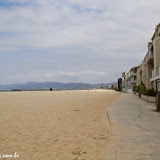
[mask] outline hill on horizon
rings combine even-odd
[[[100,88],[100,86],[105,86],[114,85],[118,82],[104,83],[95,84],[83,83],[69,83],[53,82],[28,82],[24,83],[17,83],[5,85],[0,85],[0,90],[4,90],[21,89],[47,89],[51,88],[56,89],[74,89],[72,90],[81,89],[87,89]]]

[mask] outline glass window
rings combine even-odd
[[[160,75],[160,66],[158,66],[157,69],[157,75]]]
[[[152,82],[152,89],[154,89],[154,82]]]
[[[154,68],[152,71],[152,79],[154,76]]]
[[[151,58],[151,49],[149,52],[149,58]]]
[[[157,85],[157,90],[160,90],[160,82],[158,80]]]

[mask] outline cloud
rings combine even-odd
[[[55,75],[58,76],[56,75],[63,76],[93,76],[102,75],[106,75],[106,73],[104,72],[88,71],[86,69],[85,71],[77,72],[70,72],[58,71],[50,73],[47,73],[46,76],[47,78],[51,78],[55,76]]]
[[[47,81],[57,81],[69,83],[69,82],[73,82],[73,80],[77,82],[82,82],[95,83],[99,83],[99,80],[97,79],[101,78],[103,81],[105,76],[106,77],[110,75],[106,72],[101,72],[89,70],[85,70],[83,71],[78,72],[62,71],[58,71],[52,72],[45,74],[46,80]],[[92,79],[91,78],[95,80],[93,81],[89,80]]]
[[[120,76],[123,71],[128,69],[134,65],[140,64],[147,51],[147,44],[151,39],[155,27],[160,21],[160,11],[158,7],[160,3],[158,0],[149,1],[139,0],[132,1],[130,0],[124,0],[120,1],[116,0],[112,1],[108,0],[75,0],[39,0],[35,1],[27,0],[2,0],[0,3],[0,59],[3,60],[0,66],[0,72],[3,77],[0,81],[2,83],[8,82],[37,80],[41,81],[45,81],[48,79],[60,81],[85,81],[94,83],[95,82],[105,82],[114,81]],[[9,62],[10,55],[14,53],[14,62]],[[7,66],[11,68],[15,68],[10,71]],[[31,64],[27,66],[26,61]],[[12,78],[11,74],[14,74],[14,78]],[[53,78],[54,73],[57,77]],[[85,71],[91,71],[86,74]],[[29,55],[27,59],[25,55]],[[30,73],[34,70],[34,74]],[[25,70],[25,76],[23,70]]]

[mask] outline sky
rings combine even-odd
[[[67,83],[71,82],[96,83],[102,83],[115,82],[121,75],[125,71],[129,69],[133,66],[139,65],[147,52],[147,46],[154,32],[155,28],[160,22],[160,1],[158,0],[100,0],[0,0],[0,84],[21,83],[32,81],[45,82],[62,82]]]

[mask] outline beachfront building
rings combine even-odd
[[[154,68],[154,62],[153,51],[153,47],[152,42],[149,42],[148,45],[148,51],[143,61],[142,62],[142,67],[143,69],[142,73],[143,77],[142,75],[142,80],[145,85],[147,89],[152,89],[153,87],[153,83],[151,81],[152,75],[153,77],[152,73],[154,72],[152,72]]]
[[[129,71],[122,73],[122,90],[126,92],[131,92],[132,88],[136,85],[137,86],[141,84],[142,81],[145,85],[147,89],[155,89],[156,91],[160,90],[160,24],[156,26],[154,34],[151,40],[153,41],[148,43],[148,48],[147,53],[142,62],[141,65],[131,68]]]
[[[145,85],[146,87],[147,83],[147,77],[146,66],[146,62],[144,57],[144,60],[142,62],[142,81]]]
[[[125,84],[126,72],[123,72],[122,75],[122,91],[126,92],[125,91]]]
[[[136,87],[137,75],[137,70],[139,66],[134,66],[136,67],[132,67],[129,71],[127,71],[123,74],[125,81],[125,88],[123,89],[125,92],[132,93],[132,90],[135,85]]]
[[[138,66],[137,71],[136,85],[137,86],[141,84],[142,78],[142,64]]]
[[[118,81],[118,91],[122,91],[122,78],[119,78]]]
[[[160,90],[160,24],[155,28],[155,32],[152,38],[152,46],[153,58],[153,62],[152,75],[151,79],[150,79],[152,87],[157,91]]]

